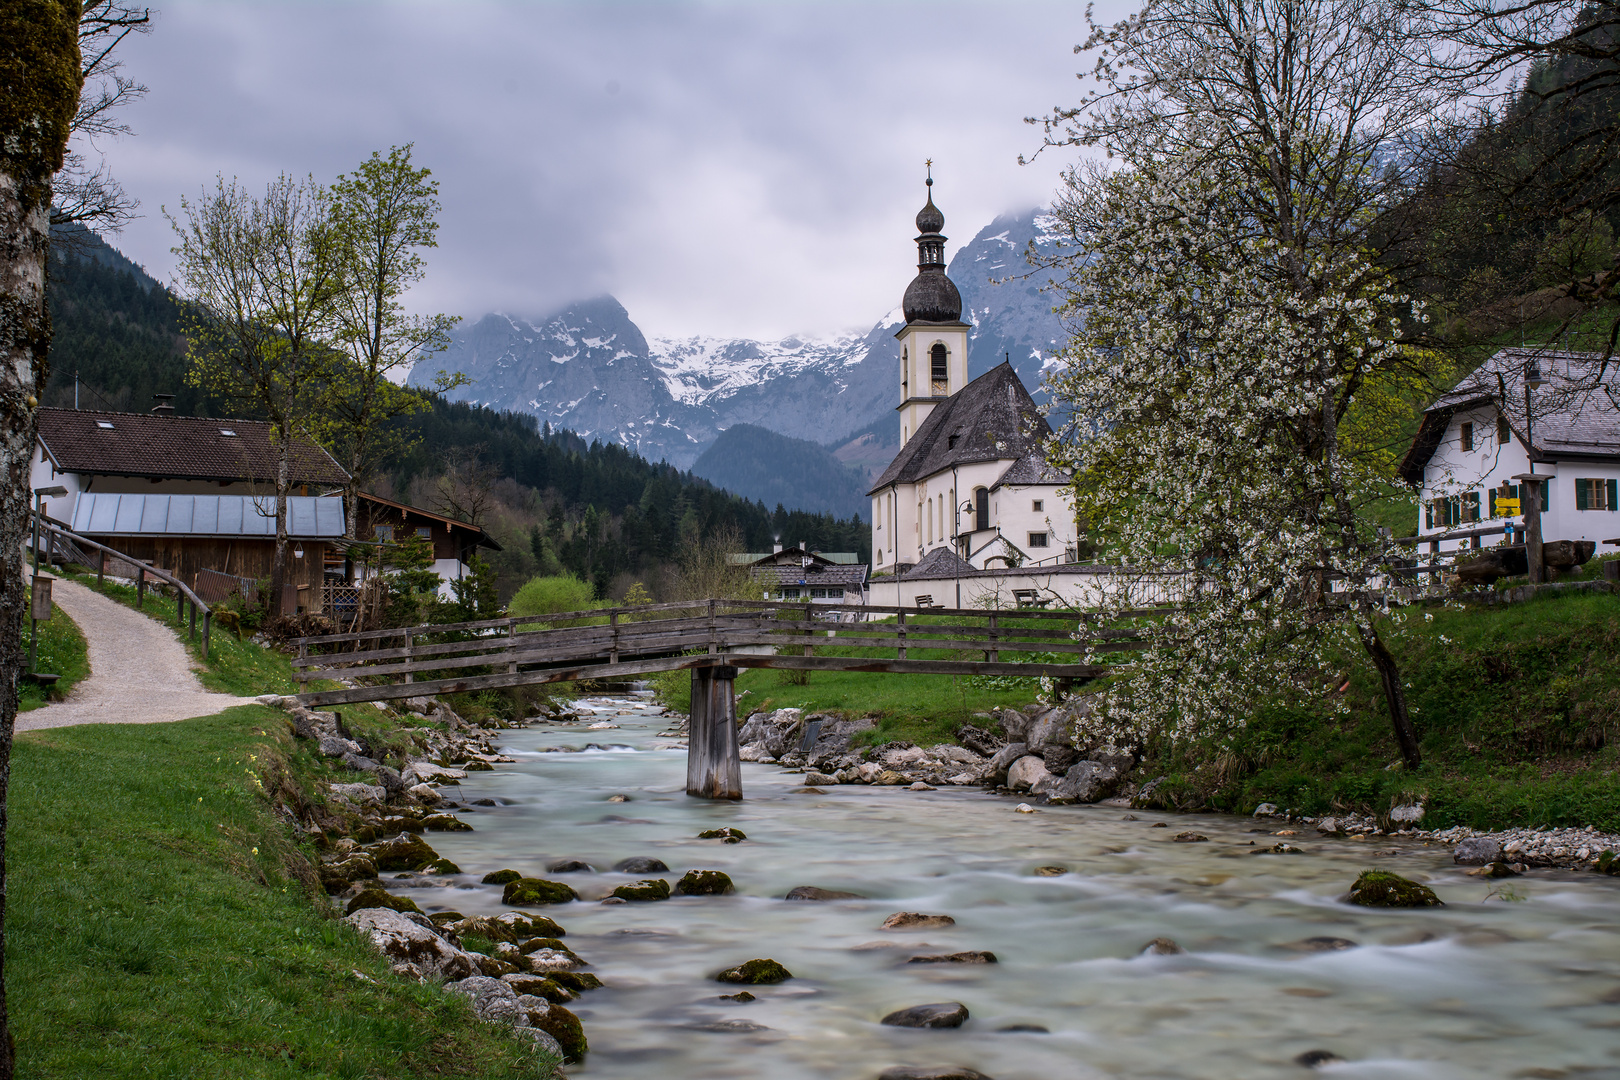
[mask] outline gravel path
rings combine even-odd
[[[53,602],[63,608],[87,638],[91,674],[74,687],[67,699],[17,716],[16,729],[22,731],[90,723],[146,723],[169,722],[213,714],[232,706],[253,703],[253,699],[205,691],[193,673],[193,661],[169,627],[75,582],[59,579],[53,584]]]

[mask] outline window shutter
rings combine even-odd
[[[1425,503],[1424,509],[1425,517],[1425,529],[1433,529],[1434,505],[1433,500],[1430,500]]]
[[[1497,506],[1497,488],[1490,488],[1487,490],[1488,498],[1488,516],[1492,519],[1498,517]]]
[[[1548,511],[1550,507],[1550,495],[1552,488],[1550,481],[1539,481],[1540,495],[1540,510],[1544,512]]]
[[[1606,509],[1610,511],[1616,511],[1620,506],[1617,502],[1617,494],[1620,494],[1620,480],[1613,478],[1609,478],[1606,483],[1607,491],[1607,504]]]
[[[1577,477],[1574,481],[1576,498],[1576,509],[1583,511],[1589,509],[1589,500],[1588,496],[1589,480]]]

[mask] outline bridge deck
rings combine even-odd
[[[837,607],[839,622],[802,604],[711,600],[328,635],[300,639],[295,669],[300,682],[331,678],[351,684],[338,689],[306,691],[297,696],[307,705],[320,706],[585,679],[609,680],[661,671],[729,666],[833,671],[1050,677],[1075,683],[1104,675],[1108,667],[1087,661],[1093,654],[1137,647],[1131,633],[1098,629],[1083,613],[1024,609],[911,609],[874,605]]]

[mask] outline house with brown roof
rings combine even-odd
[[[431,567],[441,578],[440,595],[447,600],[453,597],[451,583],[464,577],[479,548],[501,551],[499,543],[481,527],[442,514],[361,491],[358,496],[356,538],[361,545],[377,545],[382,548],[381,559],[386,564],[386,548],[411,536],[426,539],[432,546],[434,560]],[[328,575],[356,584],[363,579],[362,567],[377,565],[378,558],[363,558],[371,552],[350,551],[333,553]],[[340,501],[340,495],[332,495],[328,501]]]
[[[201,570],[252,580],[269,577],[275,544],[275,477],[279,458],[268,424],[248,420],[42,408],[31,474],[32,488],[64,487],[67,495],[45,499],[45,513],[77,532],[119,550],[134,560],[174,571],[194,586]],[[299,610],[320,612],[327,559],[346,533],[341,500],[319,498],[347,482],[349,476],[325,450],[306,438],[294,443],[292,477],[296,493],[289,504],[289,531],[293,546],[288,579],[297,589]]]

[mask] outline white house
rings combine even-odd
[[[1026,569],[1050,571],[1074,563],[1077,531],[1066,475],[1046,465],[1040,444],[1052,431],[1009,363],[967,381],[967,352],[971,324],[963,321],[960,294],[945,272],[943,217],[930,197],[917,216],[919,272],[904,294],[900,386],[901,450],[872,488],[873,603],[901,603],[885,597],[905,575],[946,571],[952,580],[984,570],[1000,577]],[[954,590],[935,601],[954,607]]]
[[[1421,489],[1420,536],[1522,524],[1523,518],[1506,499],[1518,499],[1521,488],[1514,475],[1537,474],[1542,506],[1542,535],[1545,540],[1591,540],[1599,545],[1620,543],[1620,380],[1613,361],[1603,370],[1597,355],[1517,348],[1500,351],[1425,411],[1422,425],[1399,470],[1402,477]],[[1482,546],[1480,536],[1437,541],[1440,552]]]

